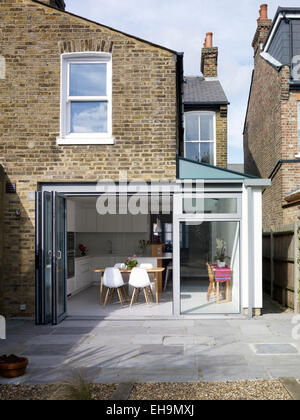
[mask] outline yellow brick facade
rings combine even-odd
[[[0,6],[0,53],[5,63],[5,77],[0,78],[0,154],[0,165],[4,167],[5,177],[2,187],[9,181],[16,184],[17,194],[3,194],[3,257],[1,285],[5,298],[4,311],[6,315],[34,316],[35,304],[35,203],[30,193],[37,191],[39,182],[96,182],[100,179],[118,179],[120,171],[127,171],[129,180],[140,178],[146,180],[174,180],[176,176],[177,105],[176,100],[176,53],[160,48],[108,28],[28,0],[2,0]],[[114,145],[81,146],[57,146],[56,140],[60,133],[60,66],[61,52],[102,51],[113,53],[113,89],[112,110]],[[20,304],[27,304],[27,311],[20,313]],[[21,211],[21,217],[16,216],[16,209]]]

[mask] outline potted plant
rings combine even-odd
[[[14,355],[7,356],[5,355],[0,357],[0,376],[7,378],[16,378],[24,375],[26,371],[26,369],[28,365],[28,359],[24,357],[18,357]]]
[[[136,259],[136,255],[132,256],[134,257],[129,257],[125,262],[125,264],[127,268],[127,270],[131,270],[136,267],[137,267],[138,263],[138,261]]]
[[[88,251],[87,247],[86,247],[82,244],[80,244],[79,247],[80,253],[81,251],[81,256],[86,256]]]
[[[139,248],[141,251],[143,257],[147,256],[147,252],[149,247],[150,247],[151,243],[148,239],[148,241],[144,240],[140,240],[139,243]]]
[[[219,268],[224,268],[226,265],[225,261],[226,255],[227,246],[225,241],[217,238],[216,241],[216,246],[217,254],[216,258],[217,260],[217,264]]]

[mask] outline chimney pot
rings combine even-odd
[[[259,10],[260,15],[259,20],[269,19],[268,18],[268,4],[262,4],[260,7],[260,12]]]
[[[206,35],[205,42],[205,48],[212,48],[213,46],[213,34],[212,32],[208,32]]]

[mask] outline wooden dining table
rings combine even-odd
[[[163,273],[165,270],[164,266],[160,268],[158,268],[146,269],[147,273],[151,275],[151,274],[154,275],[155,286],[156,304],[159,304],[159,294],[162,293],[162,276],[159,276],[159,274]],[[104,303],[103,300],[103,295],[104,295],[103,291],[104,287],[103,282],[103,277],[105,270],[105,268],[101,268],[93,270],[95,273],[99,273],[101,277],[100,280],[100,305]],[[123,269],[119,269],[120,273],[123,274],[128,274],[130,275],[132,270]]]

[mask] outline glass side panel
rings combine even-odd
[[[70,64],[70,89],[69,96],[107,96],[107,65],[103,63],[104,64],[94,64]]]
[[[185,239],[181,241],[180,262],[181,314],[186,315],[211,314],[240,314],[240,247],[239,222],[181,222],[181,233],[185,232]]]
[[[200,198],[194,197],[196,198],[183,198],[183,214],[204,214],[221,214],[237,214],[238,208],[238,203],[237,198]]]

